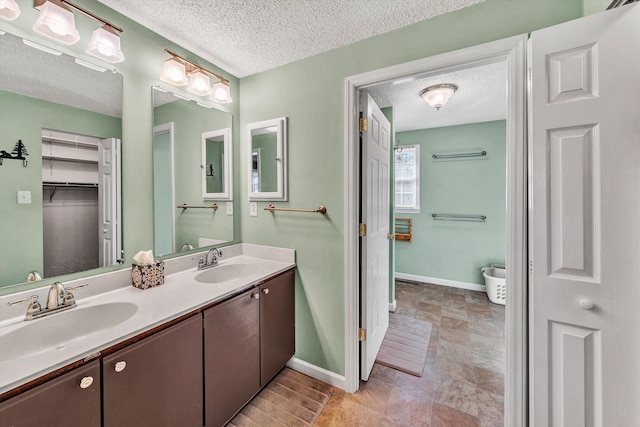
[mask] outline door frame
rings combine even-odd
[[[171,163],[169,172],[171,181],[170,198],[171,196],[171,207],[176,206],[175,197],[175,167],[173,159],[174,159],[174,122],[167,122],[153,127],[152,138],[152,154],[154,149],[153,145],[155,141],[154,138],[156,135],[169,134],[170,153]],[[175,209],[171,209],[171,242],[173,252],[176,252],[176,220]],[[154,241],[155,239],[155,217],[154,219]],[[155,240],[154,242],[154,251],[155,249]],[[152,167],[153,165],[153,158],[152,160]]]
[[[358,107],[359,91],[375,85],[416,75],[429,76],[486,64],[504,61],[507,67],[507,181],[506,250],[507,282],[512,284],[507,294],[506,319],[505,425],[526,425],[527,419],[528,378],[527,355],[527,319],[528,311],[527,286],[528,282],[527,211],[527,180],[526,77],[526,47],[528,36],[525,34],[504,39],[346,77],[344,91],[345,120],[344,125],[345,229],[344,240],[345,267],[344,272],[345,296],[345,391],[354,393],[359,387],[358,329],[360,317],[358,215],[360,207],[359,195],[360,177],[358,133]]]

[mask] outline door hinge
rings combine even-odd
[[[395,240],[395,233],[391,233],[387,235],[387,238],[390,240]]]
[[[533,274],[533,260],[529,260],[529,273],[532,274]]]
[[[365,117],[359,119],[359,131],[362,132],[366,132],[367,130],[367,118],[363,118]]]
[[[365,237],[366,235],[366,224],[361,224],[363,223],[359,224],[359,237]]]
[[[358,337],[359,341],[366,341],[366,330],[362,328],[359,328],[358,333]]]

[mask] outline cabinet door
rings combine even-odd
[[[260,388],[260,377],[259,302],[260,294],[258,289],[254,289],[204,312],[204,349],[205,371],[205,419],[207,427],[222,426],[256,394]]]
[[[35,427],[100,426],[100,362],[96,360],[4,402],[0,403],[0,426],[5,427]]]
[[[120,427],[125,426],[148,427],[203,426],[202,403],[202,316],[193,317],[121,350],[103,359],[103,414],[105,427]]]
[[[270,280],[260,287],[261,295],[260,321],[261,329],[260,333],[261,349],[261,386],[266,385],[285,365],[295,352],[295,311],[294,288],[294,271],[291,270]]]

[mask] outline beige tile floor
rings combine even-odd
[[[396,427],[400,426],[459,427],[473,426],[490,427],[503,426],[505,348],[504,343],[504,306],[492,304],[484,293],[428,284],[396,281],[397,314],[428,320],[433,326],[425,370],[422,377],[416,377],[376,363],[368,382],[362,382],[359,393],[349,394],[336,389],[314,426],[337,426]]]

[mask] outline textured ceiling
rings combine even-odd
[[[122,76],[109,71],[99,72],[77,64],[72,56],[64,55],[56,56],[25,45],[21,38],[7,33],[0,36],[0,90],[11,92],[30,97],[37,98],[115,117],[121,117],[122,101]]]
[[[484,0],[197,0],[156,0],[149,2],[137,0],[99,0],[100,2],[240,78],[314,55],[477,3]]]
[[[497,120],[502,120],[506,118],[506,62],[491,64],[453,72],[414,80],[398,84],[389,83],[366,89],[380,107],[394,106],[394,125],[397,132],[428,128],[448,126]],[[419,92],[426,87],[442,83],[451,83],[457,85],[458,89],[446,105],[442,107],[439,111],[429,105],[419,96]]]

